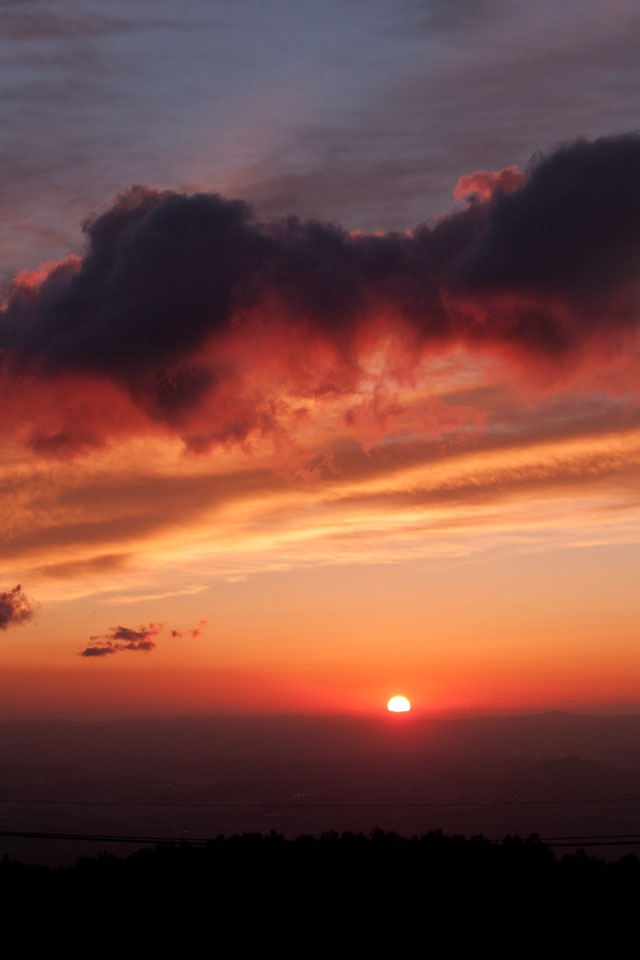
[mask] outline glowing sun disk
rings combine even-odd
[[[387,709],[391,712],[406,712],[410,710],[411,706],[409,700],[403,696],[394,696],[387,702]]]

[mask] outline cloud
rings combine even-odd
[[[34,607],[32,602],[24,593],[20,585],[8,591],[0,592],[0,630],[5,630],[13,626],[18,626],[31,620],[34,615]]]
[[[127,554],[122,553],[118,554],[105,554],[91,557],[86,559],[48,564],[40,568],[40,572],[48,577],[63,579],[75,579],[118,570],[126,565],[128,558]]]
[[[102,600],[107,604],[129,604],[180,596],[191,596],[203,592],[208,588],[204,585],[194,585],[185,588],[165,590],[159,593],[145,594],[118,595]],[[170,635],[174,635],[173,629]]]
[[[147,653],[154,649],[156,645],[152,637],[159,635],[163,625],[159,623],[151,623],[146,626],[142,625],[137,628],[131,628],[120,626],[110,628],[110,634],[90,637],[90,643],[79,655],[86,658],[103,657],[126,651],[141,651]]]
[[[561,340],[567,348],[589,335],[597,324],[620,328],[635,325],[635,298],[628,302],[629,312],[622,309],[634,285],[632,265],[640,247],[640,223],[637,193],[633,187],[640,160],[640,136],[629,135],[572,143],[534,161],[522,186],[509,194],[499,193],[482,219],[478,236],[452,261],[450,282],[454,288],[459,281],[474,297],[489,290],[535,298],[539,311],[547,310],[539,319],[549,339],[542,338],[541,345],[553,347],[557,339],[556,330],[564,326],[560,318],[561,308],[578,308]]]
[[[265,212],[276,215],[291,210],[310,217],[336,217],[363,230],[404,229],[421,215],[431,217],[444,211],[454,180],[472,170],[492,170],[514,161],[522,166],[535,149],[576,134],[596,136],[637,126],[638,64],[636,50],[640,14],[625,0],[616,3],[613,16],[604,1],[553,3],[543,0],[534,8],[521,0],[478,3],[408,0],[397,5],[384,31],[398,40],[395,57],[369,70],[367,85],[355,104],[349,101],[348,89],[332,112],[313,114],[279,133],[271,152],[259,152],[259,159],[245,165],[231,182],[233,192],[251,198]]]
[[[110,632],[106,635],[90,636],[90,642],[79,655],[85,658],[100,658],[127,651],[141,651],[147,653],[155,649],[156,643],[152,638],[158,635],[165,625],[152,622],[147,625],[142,625],[137,628],[118,626],[110,628]],[[180,638],[186,636],[192,638],[198,637],[207,623],[207,619],[199,620],[197,627],[186,631],[171,629],[169,634],[173,638]]]
[[[497,193],[511,193],[522,185],[525,179],[524,173],[514,164],[499,171],[477,171],[472,174],[461,176],[453,191],[454,199],[459,200],[474,198],[486,201],[490,199]]]
[[[88,252],[32,274],[19,274],[10,285],[0,321],[0,342],[6,390],[22,390],[33,407],[34,429],[27,442],[40,456],[60,457],[91,452],[111,433],[146,428],[181,433],[192,452],[278,430],[284,410],[283,395],[317,400],[357,391],[367,379],[366,358],[382,346],[396,380],[409,380],[419,359],[463,343],[468,350],[507,352],[532,369],[583,358],[590,350],[617,349],[637,330],[638,296],[635,267],[640,249],[639,203],[635,182],[640,162],[640,137],[630,134],[569,144],[548,155],[537,155],[524,175],[509,167],[497,174],[478,172],[460,181],[457,193],[475,197],[467,208],[405,234],[355,235],[333,224],[289,218],[260,222],[245,203],[210,194],[189,195],[137,187],[117,197],[111,207],[85,224]],[[72,417],[73,384],[82,379],[89,401],[83,418]],[[58,423],[52,412],[52,396],[58,390],[62,409]],[[38,412],[38,391],[46,385],[46,407]]]
[[[174,629],[171,630],[171,634],[172,638],[183,638],[185,635],[193,639],[199,636],[206,625],[208,621],[204,619],[199,621],[197,627],[186,631],[181,631]]]

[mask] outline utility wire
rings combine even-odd
[[[274,809],[355,808],[384,808],[463,807],[474,806],[483,807],[506,806],[564,805],[620,803],[640,803],[640,797],[613,797],[611,798],[564,799],[484,800],[436,801],[407,801],[351,802],[309,802],[302,800],[295,802],[193,801],[121,801],[40,799],[14,798],[0,798],[0,803],[23,805],[50,805],[100,807],[197,807],[205,808]]]
[[[165,843],[192,846],[204,846],[216,838],[183,836],[179,837],[162,836],[115,835],[62,833],[39,831],[0,831],[0,838],[42,839],[88,841],[107,843],[150,844],[160,844]],[[584,835],[549,838],[539,837],[540,841],[550,847],[621,846],[640,845],[640,834],[620,835]],[[505,838],[492,838],[487,841],[493,844],[502,844]]]

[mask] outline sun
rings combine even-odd
[[[403,696],[394,696],[387,702],[387,707],[388,711],[396,713],[399,712],[407,712],[411,710],[411,705],[408,699]]]

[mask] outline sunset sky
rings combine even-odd
[[[3,52],[0,373],[2,549],[0,555],[0,717],[282,712],[378,712],[393,693],[407,695],[417,711],[634,710],[640,707],[640,406],[640,64],[640,8],[630,0],[485,0],[235,0],[135,3],[130,0],[3,0]]]

